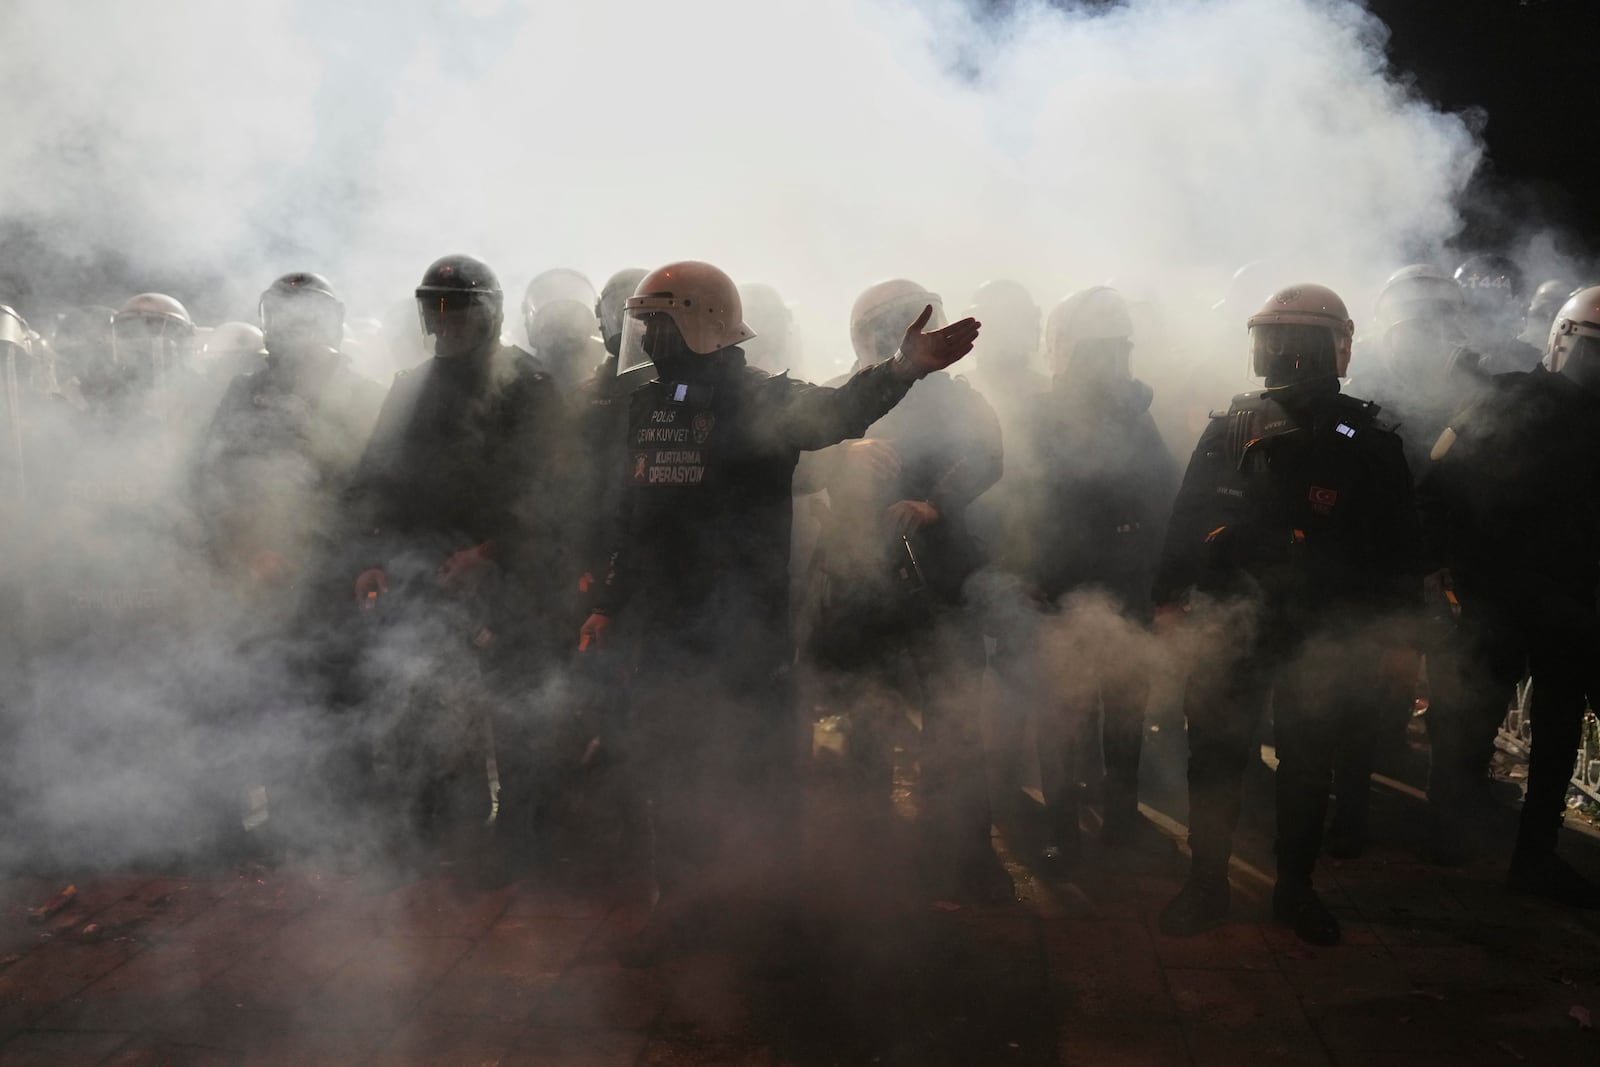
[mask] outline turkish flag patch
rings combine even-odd
[[[1338,495],[1336,490],[1315,486],[1311,486],[1309,494],[1310,503],[1319,507],[1330,508],[1337,503]]]

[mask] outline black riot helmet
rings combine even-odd
[[[602,338],[606,349],[611,355],[618,355],[623,335],[623,325],[626,300],[634,295],[638,285],[649,272],[642,268],[625,268],[618,271],[607,280],[596,302],[595,313],[600,325]]]
[[[1474,255],[1461,264],[1454,273],[1454,279],[1461,288],[1468,305],[1484,329],[1509,336],[1516,334],[1520,327],[1527,300],[1524,275],[1520,267],[1508,257],[1496,254]]]
[[[429,266],[415,292],[423,334],[436,357],[449,358],[469,354],[499,339],[503,315],[503,293],[496,275],[485,263],[471,256],[453,253],[439,259]]]
[[[326,277],[310,272],[292,272],[279,277],[262,293],[259,304],[262,332],[267,352],[274,357],[331,353],[339,349],[343,339],[345,308]]]

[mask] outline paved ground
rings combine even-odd
[[[1173,941],[1153,932],[1153,916],[1179,886],[1181,856],[1116,861],[1096,854],[1072,880],[1039,878],[1023,862],[1034,850],[1020,829],[995,838],[1024,898],[1015,907],[971,908],[921,895],[903,876],[903,837],[893,816],[863,818],[824,786],[813,798],[810,904],[783,967],[762,913],[730,907],[703,943],[654,969],[626,970],[614,960],[612,940],[638,919],[638,894],[595,888],[559,867],[485,890],[447,866],[383,883],[298,863],[181,877],[131,872],[0,882],[0,1065],[375,1065],[964,1064],[1172,1065],[1177,1064],[1600,1065],[1600,1036],[1573,1016],[1600,1015],[1600,927],[1595,919],[1507,897],[1491,863],[1445,872],[1410,857],[1421,806],[1406,793],[1385,790],[1377,806],[1382,841],[1367,860],[1324,867],[1326,895],[1345,921],[1345,945],[1312,950],[1267,920],[1262,870],[1270,870],[1264,827],[1249,833],[1235,876],[1238,921],[1200,938]],[[42,923],[29,914],[71,882],[78,889],[69,906]],[[1591,841],[1575,835],[1564,846],[1592,871]],[[1179,804],[1153,813],[1168,829],[1181,830]]]

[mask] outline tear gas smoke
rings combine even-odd
[[[91,279],[106,259],[124,260],[136,276],[218,278],[217,290],[177,294],[248,320],[265,281],[286,269],[317,269],[339,283],[353,314],[393,307],[438,254],[466,248],[497,266],[513,295],[522,279],[555,264],[576,267],[598,282],[620,266],[698,257],[772,284],[798,307],[806,378],[826,379],[850,363],[845,311],[863,286],[907,273],[940,290],[953,310],[987,277],[1017,277],[1044,306],[1070,289],[1109,278],[1155,296],[1171,352],[1133,356],[1160,396],[1188,361],[1207,361],[1207,381],[1230,383],[1243,371],[1243,313],[1223,325],[1239,342],[1214,358],[1208,307],[1239,263],[1269,257],[1341,289],[1358,309],[1394,266],[1444,248],[1458,227],[1454,201],[1480,159],[1471,124],[1415,99],[1383,63],[1383,28],[1356,3],[1315,0],[1140,0],[1093,13],[1024,5],[996,23],[957,3],[829,0],[803,5],[495,2],[230,7],[189,0],[140,5],[21,0],[8,9],[9,54],[0,85],[16,105],[0,148],[0,218]],[[93,812],[118,813],[117,833],[87,850],[133,855],[170,835],[171,789],[197,760],[227,767],[235,756],[167,746],[197,703],[251,689],[252,744],[274,751],[318,744],[301,690],[241,657],[226,628],[204,627],[100,680],[57,677],[79,708],[103,707],[106,720],[46,742],[31,774],[39,823],[77,826]],[[198,557],[180,515],[160,531],[116,528],[92,535]],[[137,454],[114,448],[86,459],[103,485],[125,487],[139,475]],[[43,278],[26,294],[41,319],[55,300]],[[27,264],[3,263],[0,272],[26,280]]]
[[[858,289],[879,278],[912,273],[944,293],[952,308],[988,276],[1019,277],[1043,301],[1107,276],[1157,287],[1180,322],[1217,298],[1221,280],[1243,261],[1278,256],[1361,299],[1397,264],[1439,249],[1458,225],[1453,203],[1480,154],[1467,121],[1431,110],[1384,67],[1382,26],[1353,2],[1144,0],[1091,12],[1025,4],[997,22],[962,4],[831,1],[783,8],[707,1],[651,10],[615,2],[355,5],[331,10],[303,3],[245,12],[177,0],[135,10],[114,3],[62,6],[26,0],[10,13],[13,58],[0,78],[20,108],[0,152],[0,195],[7,214],[40,229],[57,255],[83,264],[113,250],[151,273],[206,273],[226,278],[225,307],[242,312],[264,278],[306,264],[336,277],[358,308],[385,309],[442,250],[472,249],[514,280],[563,263],[602,279],[619,264],[703,257],[741,277],[769,279],[801,307],[812,377],[844,361],[843,312]]]

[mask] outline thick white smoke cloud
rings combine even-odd
[[[658,5],[495,0],[246,6],[167,0],[138,5],[21,0],[9,6],[9,57],[0,74],[13,113],[0,144],[0,212],[44,223],[63,249],[86,258],[109,246],[150,265],[210,265],[235,278],[240,313],[274,272],[323,268],[347,290],[354,310],[381,311],[406,292],[429,260],[449,250],[469,250],[488,258],[511,288],[548,265],[574,265],[599,281],[616,268],[690,256],[715,260],[740,279],[769,281],[801,304],[813,375],[845,354],[844,319],[852,296],[871,280],[904,273],[942,290],[954,312],[985,277],[1017,276],[1046,304],[1071,288],[1109,278],[1160,288],[1178,313],[1216,300],[1227,273],[1244,261],[1277,256],[1346,288],[1357,318],[1387,271],[1448,239],[1457,224],[1452,202],[1479,159],[1469,125],[1413,99],[1384,67],[1382,26],[1355,3],[1326,0],[1139,0],[1095,14],[1026,6],[1002,24],[976,20],[963,5],[846,0],[772,6],[717,0]]]

